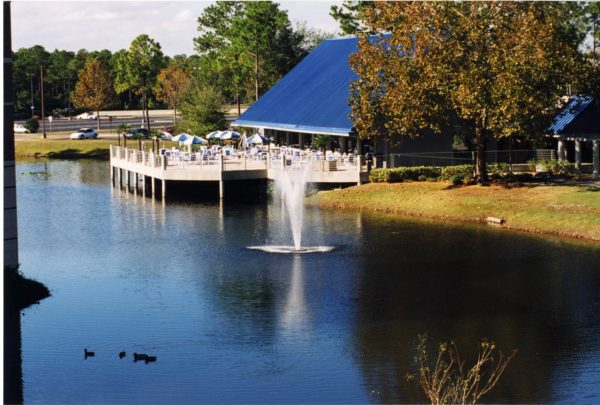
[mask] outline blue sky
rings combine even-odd
[[[44,46],[47,50],[62,49],[75,51],[79,49],[95,50],[108,49],[112,51],[127,47],[138,34],[146,33],[159,42],[165,54],[169,55],[193,53],[192,39],[196,34],[197,18],[205,7],[213,3],[206,1],[150,1],[142,2],[120,1],[92,1],[84,2],[32,1],[14,0],[12,4],[12,32],[13,49],[38,45]],[[341,4],[341,1],[279,1],[282,8],[286,9],[292,22],[306,22],[308,26],[331,32],[337,32],[337,23],[328,15],[331,4]]]

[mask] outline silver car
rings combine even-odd
[[[75,132],[70,135],[70,139],[97,139],[98,135],[96,131],[94,129],[90,128],[81,128]]]

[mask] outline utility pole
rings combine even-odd
[[[34,74],[31,73],[27,75],[30,79],[30,88],[31,102],[30,106],[31,110],[31,115],[33,119],[34,113],[34,107],[33,88],[33,80]]]
[[[41,107],[41,116],[42,122],[43,138],[46,139],[45,118],[44,96],[43,75],[43,65],[40,65],[40,85]]]

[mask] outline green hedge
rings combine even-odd
[[[385,182],[392,183],[401,182],[406,180],[417,181],[424,178],[431,178],[436,179],[440,177],[441,169],[437,167],[425,166],[417,166],[413,167],[403,167],[388,169],[375,169],[370,172],[370,182]]]
[[[531,171],[535,171],[539,168],[541,173],[548,173],[558,175],[572,175],[579,174],[579,170],[575,166],[575,164],[564,160],[563,161],[553,160],[544,160],[538,161],[532,160],[528,162],[529,168]]]

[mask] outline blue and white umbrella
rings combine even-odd
[[[220,139],[223,140],[227,140],[240,139],[241,137],[242,136],[238,133],[233,131],[224,131],[221,135]]]
[[[258,133],[256,133],[248,138],[246,142],[249,144],[265,144],[269,142],[269,140]]]
[[[172,138],[172,141],[183,142],[188,138],[192,136],[191,135],[184,133],[182,133],[177,135]]]
[[[187,145],[204,144],[208,144],[208,142],[206,139],[196,136],[190,136],[182,142],[184,143],[182,144]]]
[[[206,139],[221,139],[221,134],[224,132],[222,131],[216,131],[209,133],[206,137]]]

